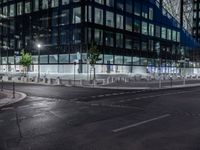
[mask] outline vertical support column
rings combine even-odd
[[[163,5],[163,0],[158,1],[160,2],[160,9]]]
[[[183,8],[184,4],[184,0],[180,0],[180,24],[182,28],[183,26],[183,13],[184,9],[183,11],[184,7]]]

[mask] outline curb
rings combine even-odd
[[[27,96],[25,93],[19,92],[16,91],[15,93],[19,95],[20,95],[20,97],[15,99],[10,98],[12,97],[12,91],[10,90],[5,90],[1,92],[3,93],[8,92],[6,93],[7,97],[3,99],[0,99],[0,101],[8,101],[1,104],[0,105],[0,109],[8,106],[19,102],[25,99]]]
[[[89,88],[93,89],[91,88],[100,89],[106,89],[121,90],[158,90],[173,89],[180,89],[185,88],[196,87],[200,87],[200,84],[189,84],[191,85],[176,86],[168,86],[160,88],[146,87],[111,87],[95,86],[75,86],[78,87],[85,88]],[[66,84],[65,86],[67,86]]]

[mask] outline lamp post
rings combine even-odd
[[[41,44],[37,44],[38,52],[38,83],[40,80],[40,54]]]
[[[76,72],[76,64],[78,63],[74,62],[74,87],[75,85],[75,81],[76,79],[75,80]]]

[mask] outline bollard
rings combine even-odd
[[[114,78],[112,76],[111,81],[112,84],[114,82]]]
[[[103,79],[103,85],[106,85],[107,81],[106,83],[106,79]]]
[[[84,85],[83,84],[83,80],[80,79],[80,86]]]
[[[187,84],[186,83],[186,80],[184,76],[183,81],[183,85]]]
[[[52,84],[52,79],[50,78],[46,81],[48,81],[48,84]]]
[[[126,83],[130,82],[128,80],[130,79],[126,78],[125,79],[125,83]]]
[[[159,80],[159,88],[162,88],[162,82],[160,77]]]
[[[57,77],[57,85],[60,85],[61,83],[60,77]]]
[[[13,98],[15,98],[15,82],[13,82]]]
[[[110,76],[109,78],[108,76],[107,81],[106,83],[109,84],[110,82]]]

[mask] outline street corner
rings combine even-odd
[[[17,91],[13,93],[13,91],[11,90],[2,90],[4,91],[0,91],[0,108],[5,107],[12,104],[19,102],[25,99],[27,96],[26,94],[21,92],[17,92]]]

